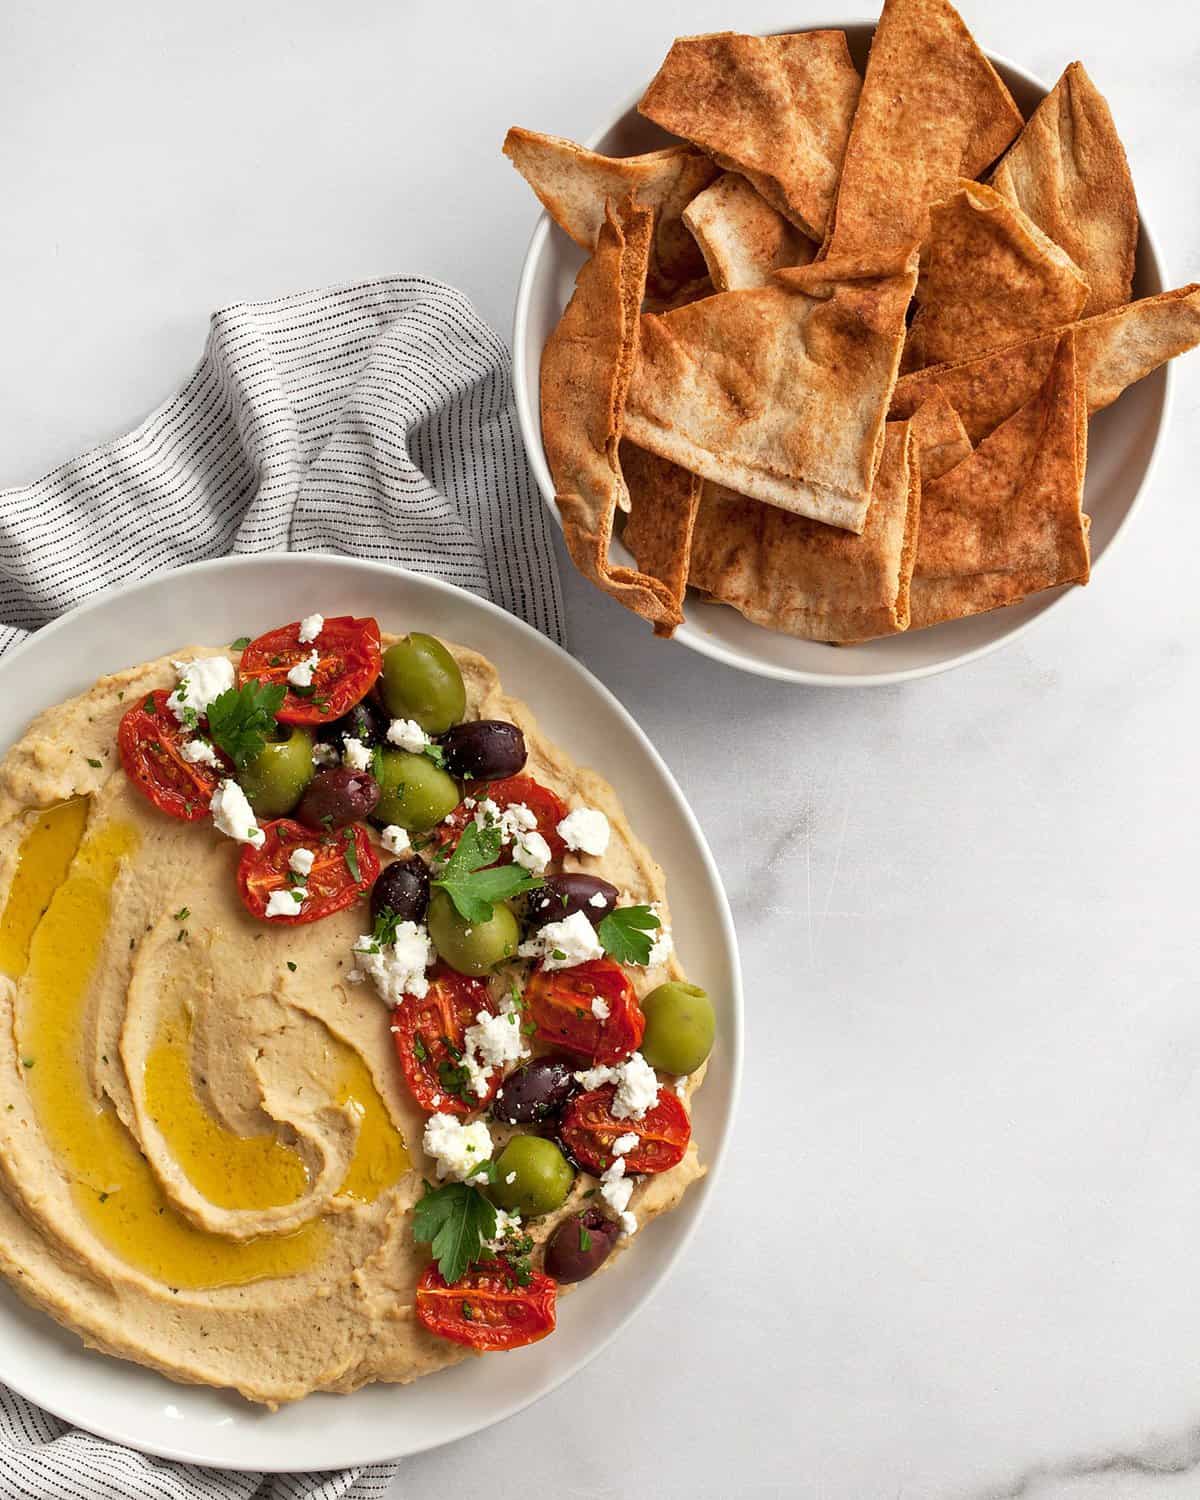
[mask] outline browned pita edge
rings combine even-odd
[[[845,144],[861,85],[841,31],[814,31],[764,37],[725,33],[677,38],[637,108],[643,115],[706,150],[721,166],[743,173],[767,202],[816,242],[822,240],[835,192]]]
[[[688,577],[689,553],[702,482],[700,478],[625,440],[620,447],[620,462],[631,500],[622,538],[642,572],[664,584],[681,615]],[[655,625],[655,634],[670,635],[674,627],[661,622]]]
[[[993,175],[995,189],[1025,211],[1080,267],[1091,289],[1082,315],[1092,316],[1127,303],[1131,294],[1139,226],[1135,192],[1126,156],[1107,103],[1079,62],[1073,62],[1039,106]]]
[[[816,254],[816,245],[767,202],[744,176],[734,172],[725,172],[684,209],[683,220],[701,249],[714,288],[719,291],[740,290],[766,285],[777,268],[809,264]]]
[[[703,153],[683,143],[629,158],[609,158],[562,138],[511,127],[502,149],[529,183],[548,213],[584,250],[593,249],[604,218],[606,198],[621,200],[633,193],[637,204],[657,212],[648,282],[653,293],[666,298],[684,284],[706,274],[702,255],[680,217],[686,205],[719,174],[717,166]]]
[[[1069,325],[1075,336],[1080,385],[1086,390],[1087,411],[1094,413],[1115,401],[1122,391],[1168,360],[1200,344],[1200,284],[1193,283]],[[976,443],[1031,399],[1045,381],[1059,340],[1055,332],[955,365],[938,365],[901,377],[894,390],[890,416],[908,417],[936,386],[942,390],[961,417],[972,442]]]
[[[923,486],[947,472],[971,455],[972,446],[962,421],[940,388],[935,389],[910,418]]]
[[[916,248],[904,256],[842,258],[777,272],[770,286],[718,294],[666,315],[643,316],[640,355],[628,396],[625,431],[632,441],[702,477],[768,503],[855,532],[862,531],[883,443],[885,417],[898,366],[906,311],[916,279]]]
[[[960,362],[984,351],[1067,325],[1080,317],[1090,289],[1076,264],[1019,209],[991,188],[963,179],[953,195],[932,207],[930,242],[916,288],[918,310],[909,330],[902,367],[906,372],[928,364]]]
[[[760,626],[819,641],[848,642],[906,630],[909,620],[909,586],[915,554],[921,501],[921,484],[912,423],[888,423],[873,499],[862,536],[788,513],[708,483],[704,485],[692,543],[690,582]]]
[[[648,262],[653,213],[627,199],[619,205],[607,204],[595,251],[580,270],[572,297],[544,349],[541,366],[542,433],[568,548],[579,571],[631,610],[664,629],[673,629],[682,619],[678,603],[659,580],[610,563],[609,552],[616,509],[628,509],[629,498],[618,455],[625,398],[637,354],[638,324]]]
[[[1086,583],[1090,572],[1087,527],[1081,506],[1086,456],[1086,416],[1083,393],[1077,381],[1074,334],[1061,334],[1045,381],[1036,395],[990,434],[966,460],[924,488],[916,562],[911,585],[912,628],[919,628],[1013,604],[1034,592],[1065,583]]]
[[[1023,126],[1020,110],[955,10],[944,0],[885,0],[870,52],[864,85],[851,129],[826,247],[830,255],[922,242],[929,236],[929,207],[952,191],[960,178],[974,179],[1000,154]]]

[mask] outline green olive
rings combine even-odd
[[[411,832],[426,832],[444,819],[459,804],[460,796],[456,782],[427,756],[388,748],[382,750],[377,776],[381,795],[371,816],[380,827],[395,824]]]
[[[499,964],[514,955],[520,938],[520,929],[516,918],[508,906],[498,902],[494,907],[492,917],[485,921],[469,922],[461,916],[444,890],[434,889],[426,919],[430,937],[440,957],[459,973],[476,976],[486,975]]]
[[[383,656],[382,690],[387,709],[393,717],[415,720],[427,734],[440,734],[462,719],[466,703],[465,687],[461,673],[452,655],[438,639],[423,633],[412,633],[387,649]]]
[[[553,1212],[563,1204],[573,1185],[575,1172],[559,1148],[552,1140],[530,1135],[517,1135],[512,1138],[496,1160],[496,1179],[490,1191],[495,1204],[509,1212],[517,1212],[523,1217],[534,1217]]]
[[[309,730],[294,725],[283,739],[268,741],[260,752],[237,773],[237,778],[255,813],[261,818],[269,819],[287,815],[295,809],[314,774],[312,759],[313,739]]]
[[[697,986],[677,981],[668,981],[655,988],[640,1003],[647,1022],[640,1050],[646,1061],[659,1071],[677,1075],[690,1074],[700,1067],[712,1050],[715,1032],[715,1017],[712,1005],[705,991]]]

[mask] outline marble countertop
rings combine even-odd
[[[1193,439],[1200,400],[1200,354],[1177,368],[1173,417],[1147,505],[1092,583],[1010,648],[958,673],[898,689],[823,693],[754,680],[659,642],[564,569],[575,651],[641,720],[681,781],[724,868],[744,951],[749,1051],[742,1106],[724,1186],[691,1253],[642,1318],[566,1388],[509,1423],[406,1464],[394,1493],[615,1496],[794,1496],[809,1500],[1117,1500],[1200,1497],[1200,1006],[1196,905],[1200,522]],[[13,485],[123,429],[172,391],[199,356],[209,311],[227,302],[386,272],[424,272],[460,285],[505,333],[534,205],[498,149],[510,122],[583,138],[651,73],[675,32],[798,27],[831,20],[828,10],[763,1],[515,5],[240,3],[105,6],[11,0],[0,20],[0,178],[5,184],[0,480]],[[1180,0],[1153,0],[1134,15],[1111,0],[1015,0],[964,8],[983,45],[1050,79],[1080,56],[1111,103],[1173,285],[1200,276],[1200,13]]]

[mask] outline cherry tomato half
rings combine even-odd
[[[537,819],[537,830],[547,842],[553,862],[561,862],[566,852],[565,842],[557,832],[558,825],[567,815],[567,806],[558,795],[531,777],[519,775],[490,783],[478,785],[472,796],[472,804],[461,803],[436,829],[434,837],[438,847],[444,848],[455,845],[464,827],[474,817],[476,803],[486,797],[493,801],[501,811],[514,804],[526,805]],[[500,862],[511,862],[511,852],[505,851]]]
[[[394,1009],[392,1021],[394,1044],[406,1081],[418,1105],[426,1111],[464,1115],[483,1108],[492,1100],[501,1082],[500,1070],[493,1070],[485,1095],[476,1094],[460,1065],[465,1032],[480,1011],[496,1012],[486,983],[439,965],[429,975],[429,987],[425,997],[406,995]]]
[[[327,620],[314,642],[300,643],[298,621],[256,637],[243,651],[238,671],[239,684],[248,680],[284,684],[289,690],[276,716],[280,722],[302,724],[333,722],[362,700],[381,674],[382,652],[378,623],[372,618],[335,617]],[[287,683],[289,670],[311,657],[315,650],[317,657],[310,688],[297,688]]]
[[[311,872],[303,880],[309,894],[295,914],[270,917],[271,925],[294,926],[316,921],[348,906],[369,889],[380,872],[380,863],[364,827],[357,824],[319,834],[291,819],[280,819],[260,824],[266,838],[261,848],[245,845],[236,874],[242,902],[252,916],[264,919],[271,893],[292,888],[299,882],[290,870],[290,857],[299,846],[313,851],[315,857]]]
[[[612,1084],[576,1096],[568,1105],[560,1127],[560,1137],[565,1147],[582,1167],[597,1175],[613,1163],[612,1142],[622,1135],[638,1135],[638,1144],[624,1156],[628,1173],[655,1174],[671,1169],[683,1159],[690,1137],[690,1120],[682,1103],[672,1091],[660,1088],[657,1101],[641,1119],[617,1118],[610,1112],[617,1089]]]
[[[148,695],[123,715],[118,732],[118,747],[124,771],[136,788],[164,813],[183,821],[197,821],[207,816],[212,795],[223,778],[232,774],[232,766],[218,750],[219,768],[187,762],[182,755],[182,745],[194,735],[183,728],[167,706],[168,692],[159,690]]]
[[[645,1018],[630,980],[619,965],[607,957],[563,969],[549,970],[540,966],[531,977],[525,992],[527,1007],[540,1039],[599,1064],[613,1064],[630,1056],[639,1047],[645,1028]],[[592,1010],[593,1000],[599,1000],[607,1015],[602,1018]]]
[[[433,1334],[480,1351],[508,1350],[537,1342],[555,1329],[557,1283],[543,1272],[534,1271],[528,1285],[521,1287],[507,1262],[499,1258],[473,1266],[454,1286],[448,1286],[434,1263],[427,1266],[416,1287],[416,1311],[420,1323]]]

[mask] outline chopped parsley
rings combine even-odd
[[[218,695],[208,706],[207,714],[212,741],[239,767],[244,767],[262,751],[268,737],[275,730],[275,715],[283,703],[286,691],[282,684],[269,684],[250,680],[239,687],[233,687]]]
[[[579,1248],[582,1253],[586,1253],[590,1250],[592,1242],[590,1234],[581,1220],[579,1226]]]
[[[230,649],[242,651],[250,644],[250,637],[243,635],[230,643]]]
[[[344,832],[344,860],[353,880],[358,884],[362,880],[354,829],[348,827]]]
[[[102,769],[102,762],[98,759],[87,757],[87,763],[93,768],[98,769]]]
[[[401,920],[397,913],[389,907],[383,907],[376,916],[372,936],[374,943],[379,947],[395,944],[397,929]]]
[[[618,907],[606,915],[599,925],[597,931],[599,939],[608,954],[618,962],[644,965],[648,962],[653,944],[648,934],[660,928],[660,920],[648,905],[635,905],[628,907]]]
[[[293,973],[297,971],[297,964],[293,961],[288,960],[286,963],[287,968]]]
[[[179,922],[185,921],[190,915],[190,910],[185,904],[180,910],[173,914],[173,919]]]

